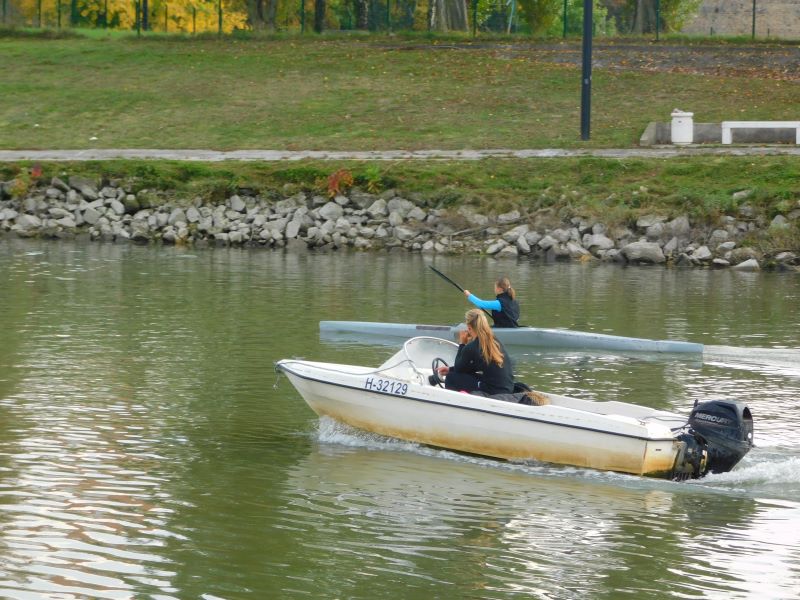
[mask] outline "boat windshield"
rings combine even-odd
[[[442,339],[430,337],[415,337],[406,341],[403,348],[383,363],[379,370],[386,375],[409,380],[419,380],[421,375],[425,377],[431,374],[432,363],[435,358],[441,358],[449,365],[453,365],[458,348],[457,344]]]

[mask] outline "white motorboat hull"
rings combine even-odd
[[[497,328],[493,330],[498,339],[505,345],[514,346],[584,350],[598,350],[616,352],[668,353],[703,354],[703,344],[674,340],[655,340],[551,328],[521,327],[518,328]],[[408,339],[419,336],[427,336],[453,341],[462,326],[386,323],[350,321],[320,321],[320,335],[342,335],[346,334],[377,337],[395,340]]]
[[[543,394],[549,403],[533,406],[442,389],[427,382],[432,357],[440,356],[452,365],[456,344],[432,338],[416,338],[406,342],[403,349],[377,369],[289,359],[278,361],[276,368],[283,371],[313,411],[364,430],[405,440],[472,454],[512,460],[533,460],[642,475],[668,477],[675,476],[676,463],[687,444],[679,434],[688,420],[680,415],[619,402],[594,402],[550,394]]]
[[[499,400],[480,399],[479,406],[453,405],[424,398],[419,389],[414,389],[411,395],[401,397],[390,394],[358,390],[342,385],[301,377],[286,364],[283,369],[306,402],[320,416],[327,416],[357,428],[395,438],[472,454],[512,460],[533,460],[644,475],[670,472],[675,461],[677,443],[668,430],[661,433],[669,437],[657,439],[639,437],[635,434],[629,434],[581,429],[577,419],[569,425],[532,414],[544,408],[510,404]],[[638,434],[647,433],[642,427]],[[446,392],[455,395],[459,392]]]

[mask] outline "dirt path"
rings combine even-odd
[[[537,159],[589,156],[608,158],[667,158],[703,155],[746,156],[783,155],[800,156],[800,146],[732,147],[699,147],[678,147],[587,150],[547,149],[516,150],[512,149],[470,150],[382,151],[276,151],[266,150],[218,151],[198,149],[192,150],[134,149],[50,150],[10,151],[0,151],[0,162],[38,161],[51,162],[128,159],[146,159],[213,162],[228,161],[272,161],[329,160],[476,160],[496,158]]]
[[[800,45],[776,44],[756,44],[743,46],[731,44],[680,44],[655,41],[649,44],[621,42],[596,41],[593,45],[593,68],[627,71],[676,72],[731,77],[750,77],[800,82]],[[534,61],[580,66],[582,55],[580,40],[571,40],[561,43],[486,43],[482,42],[428,45],[379,45],[385,48],[447,51],[494,50],[499,58],[528,58]]]

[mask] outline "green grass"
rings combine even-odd
[[[796,117],[797,84],[778,80],[594,68],[591,142],[581,142],[579,134],[580,68],[539,61],[536,42],[525,41],[511,54],[502,40],[478,40],[477,48],[461,35],[458,47],[447,47],[449,38],[428,40],[423,36],[296,36],[192,39],[184,36],[146,36],[140,39],[132,35],[45,38],[13,35],[0,37],[3,60],[3,98],[14,100],[0,103],[0,147],[5,149],[166,148],[340,150],[583,147],[633,147],[649,121],[666,121],[675,106],[691,108],[699,121],[713,121],[733,118],[783,119]],[[563,47],[574,51],[579,43],[572,39]]]
[[[643,68],[595,68],[593,85],[592,140],[579,140],[580,68],[543,61],[542,52],[579,51],[578,41],[540,41],[481,38],[474,43],[464,36],[247,36],[227,38],[151,35],[93,34],[92,38],[0,32],[0,56],[4,56],[3,97],[13,101],[0,103],[0,149],[169,148],[339,150],[585,147],[634,147],[648,121],[666,121],[675,106],[693,110],[697,121],[710,122],[728,119],[796,119],[797,81],[750,70],[747,76],[698,75]],[[610,160],[594,158],[515,160],[400,162],[185,163],[169,161],[121,161],[43,164],[43,178],[77,174],[127,180],[134,189],[162,190],[179,203],[200,196],[216,200],[247,186],[275,196],[300,191],[325,194],[327,177],[342,167],[351,171],[358,186],[379,191],[391,188],[423,205],[445,207],[467,203],[496,214],[515,208],[555,222],[569,216],[595,217],[608,224],[628,223],[652,211],[671,217],[683,214],[708,222],[739,211],[733,192],[752,189],[748,201],[763,224],[796,208],[800,199],[800,161],[795,157],[700,156],[687,158]],[[797,226],[752,240],[763,248],[800,248]],[[602,40],[616,46],[616,56],[647,57],[643,40]],[[27,180],[28,163],[0,165],[0,181]],[[729,47],[737,53],[734,42],[701,40],[692,43]]]
[[[134,189],[170,190],[173,198],[189,200],[197,196],[221,198],[243,187],[289,195],[299,191],[325,195],[327,177],[339,169],[348,169],[362,189],[373,183],[377,192],[393,188],[427,206],[473,205],[485,212],[500,213],[517,207],[532,213],[568,214],[602,218],[608,222],[622,222],[653,211],[673,217],[684,213],[699,219],[713,219],[724,214],[735,214],[741,202],[732,200],[734,191],[753,190],[747,201],[764,220],[797,207],[800,200],[800,161],[793,157],[718,157],[663,158],[659,160],[582,158],[526,160],[498,159],[479,161],[382,162],[320,161],[258,163],[254,162],[194,163],[171,161],[121,161],[42,164],[43,178],[81,174],[97,178],[120,178],[130,181]],[[27,170],[27,165],[0,164],[0,180],[11,180]]]

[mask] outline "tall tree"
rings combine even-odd
[[[354,0],[355,19],[356,23],[356,29],[363,30],[367,30],[369,27],[369,0]]]
[[[522,14],[525,19],[534,33],[540,33],[545,31],[556,21],[563,10],[563,2],[560,0],[519,0],[519,3],[522,8]]]
[[[429,21],[429,28],[433,30],[444,31],[467,31],[469,26],[467,15],[467,5],[465,0],[430,0]]]
[[[248,21],[253,30],[259,31],[266,30],[274,33],[276,26],[277,0],[247,0],[246,4],[248,16]]]
[[[695,14],[701,3],[701,0],[660,0],[660,23],[662,30],[679,31],[686,19]],[[631,28],[633,32],[641,34],[654,32],[656,27],[656,0],[628,0],[629,4],[633,5],[634,14]]]
[[[321,34],[324,29],[325,16],[326,10],[326,0],[315,0],[314,5],[314,31]]]
[[[639,34],[654,32],[656,28],[656,0],[636,0],[636,4],[632,28],[633,32]]]

